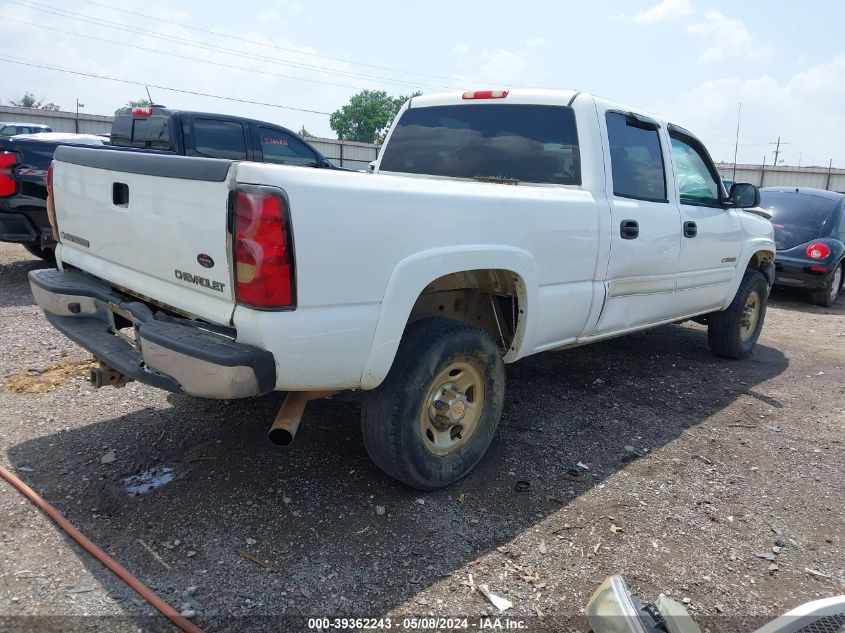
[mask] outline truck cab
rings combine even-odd
[[[127,147],[201,157],[262,162],[331,169],[339,169],[301,136],[284,127],[256,120],[221,114],[174,110],[157,105],[145,107],[125,107],[116,113],[111,132],[111,144],[116,147]]]

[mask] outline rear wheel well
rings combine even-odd
[[[436,279],[423,289],[412,308],[408,324],[430,317],[444,317],[467,323],[485,330],[497,344],[503,355],[517,351],[522,338],[524,326],[525,288],[522,279],[512,271],[500,269],[479,269],[452,273]]]

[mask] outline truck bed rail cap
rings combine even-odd
[[[56,161],[94,168],[120,172],[162,177],[215,182],[225,182],[232,161],[223,159],[203,158],[151,153],[132,150],[128,151],[109,148],[89,148],[66,146],[59,146],[56,151],[54,157]]]

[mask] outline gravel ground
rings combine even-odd
[[[502,424],[489,453],[473,474],[448,490],[420,496],[378,472],[365,455],[358,425],[360,394],[346,394],[310,404],[293,450],[278,452],[268,448],[264,435],[282,396],[229,402],[195,400],[136,384],[94,391],[82,378],[89,356],[50,327],[31,299],[25,274],[42,265],[18,247],[0,244],[0,383],[0,460],[50,501],[82,531],[177,608],[196,611],[195,621],[206,630],[307,630],[307,616],[392,618],[394,629],[408,616],[463,616],[472,628],[495,609],[470,586],[470,577],[515,604],[505,615],[529,630],[587,630],[578,614],[603,577],[620,572],[650,601],[662,592],[684,602],[706,630],[746,631],[805,601],[845,593],[845,373],[845,303],[828,310],[811,306],[800,296],[775,292],[757,352],[748,361],[726,362],[709,355],[704,327],[693,324],[667,327],[583,348],[531,357],[507,368],[508,391]],[[171,626],[5,483],[0,481],[0,630],[171,631]],[[41,393],[19,393],[21,379],[50,380],[57,386]],[[130,485],[163,483],[145,494],[129,494]],[[576,482],[566,472],[584,465]]]

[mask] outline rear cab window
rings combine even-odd
[[[655,202],[667,202],[666,176],[662,149],[657,124],[629,114],[609,111],[606,115],[606,119],[611,158],[613,192],[615,196]]]
[[[155,115],[147,117],[135,117],[130,114],[120,114],[115,117],[111,133],[112,145],[126,147],[175,151],[175,147],[171,135],[170,117],[165,115]]]
[[[526,183],[581,185],[580,153],[574,112],[567,106],[504,104],[467,104],[411,108],[405,111],[385,146],[379,167],[380,171],[449,177],[516,184]]]

